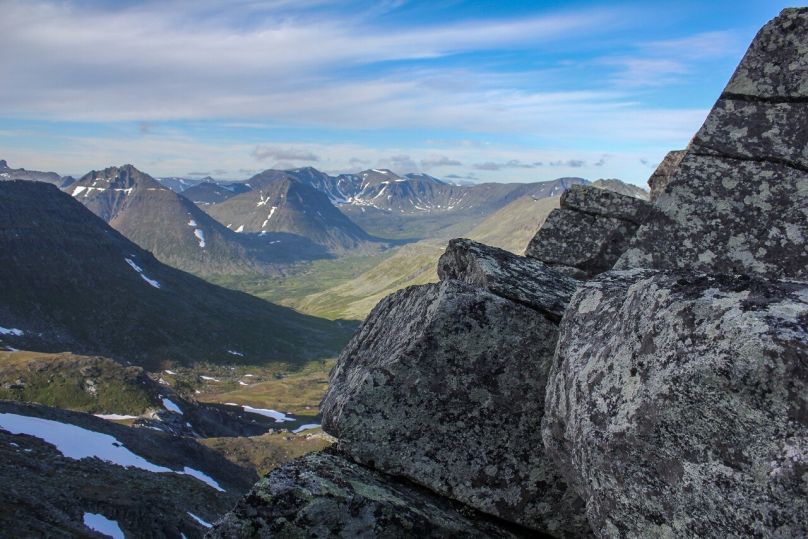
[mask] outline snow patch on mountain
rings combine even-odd
[[[136,263],[129,258],[125,258],[125,260],[141,277],[145,281],[150,285],[155,288],[160,289],[162,285],[157,281],[150,278],[145,275],[143,269],[139,267]]]

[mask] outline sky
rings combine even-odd
[[[776,0],[690,1],[577,1],[235,0],[0,0],[0,157],[12,166],[79,176],[94,169],[129,163],[152,175],[244,179],[264,169],[311,166],[330,173],[353,172],[369,168],[388,168],[398,173],[425,172],[439,178],[478,181],[542,181],[560,177],[619,178],[642,186],[667,151],[684,147],[699,128],[759,28],[789,4]]]

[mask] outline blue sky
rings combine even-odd
[[[666,151],[684,147],[704,119],[758,29],[788,4],[775,1],[653,2],[539,1],[527,2],[270,0],[78,1],[0,0],[0,63],[4,72],[0,93],[0,156],[14,166],[76,175],[114,164],[131,163],[155,176],[208,174],[223,178],[244,178],[262,169],[312,166],[333,173],[385,166],[399,173],[421,171],[443,178],[464,178],[480,181],[537,181],[572,175],[593,179],[615,177],[642,185]]]

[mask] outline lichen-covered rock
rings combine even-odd
[[[635,197],[621,194],[608,189],[600,189],[590,186],[573,186],[562,194],[560,205],[561,209],[573,210],[583,213],[626,221],[638,224],[642,224],[651,210],[651,206],[644,201]]]
[[[667,153],[661,162],[649,178],[647,183],[650,189],[650,201],[654,202],[665,189],[669,183],[673,174],[678,167],[687,151],[683,150],[675,150]]]
[[[543,429],[545,446],[578,492],[587,500],[587,513],[594,532],[601,537],[805,537],[808,533],[808,283],[770,280],[755,277],[633,270],[607,273],[579,287],[562,322],[558,348],[548,389]]]
[[[537,311],[454,279],[442,283],[410,287],[394,294],[379,303],[341,355],[331,376],[330,386],[322,404],[323,428],[338,439],[338,448],[360,463],[393,475],[402,476],[481,511],[557,536],[586,534],[587,527],[582,502],[567,486],[543,452],[540,428],[547,377],[557,337],[557,325]]]
[[[616,265],[618,269],[637,267],[665,269],[691,269],[708,272],[754,272],[773,277],[808,279],[808,59],[808,8],[785,10],[759,32],[726,88],[702,127],[694,138],[664,193],[660,194],[656,204],[659,211],[640,228],[630,248]]]
[[[467,537],[474,538],[511,538],[528,536],[527,532],[501,523],[409,483],[376,472],[352,462],[339,454],[325,451],[306,455],[277,468],[258,482],[252,489],[206,536],[210,539],[228,539],[280,537],[285,538],[327,538],[331,537],[354,538],[407,538],[418,537],[441,538]]]
[[[525,255],[539,260],[559,271],[566,273],[576,278],[586,279],[610,269],[629,246],[629,242],[636,232],[640,224],[646,220],[652,211],[652,205],[639,199],[610,191],[587,186],[574,186],[562,195],[560,208],[552,212],[527,247]]]
[[[560,320],[572,295],[577,287],[578,281],[547,266],[538,260],[513,254],[507,251],[465,239],[452,239],[438,262],[438,275],[441,280],[456,279],[480,288],[484,288],[495,294],[522,304],[537,310],[554,320]]]

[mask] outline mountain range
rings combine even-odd
[[[206,211],[218,221],[237,233],[256,234],[267,243],[294,243],[301,252],[320,253],[325,256],[352,251],[359,251],[384,248],[386,244],[372,237],[332,204],[328,197],[309,183],[298,179],[296,175],[280,171],[270,170],[254,176],[244,183],[251,189],[228,199],[220,203],[204,207]]]
[[[58,187],[66,187],[76,180],[69,176],[64,177],[55,172],[50,172],[30,171],[23,168],[15,169],[9,167],[6,160],[0,160],[0,181],[7,180],[20,180],[37,181],[54,184]]]
[[[69,195],[46,183],[23,181],[0,182],[0,302],[0,339],[5,347],[44,351],[70,351],[125,359],[153,369],[164,362],[228,362],[237,357],[241,363],[296,362],[330,355],[350,335],[351,327],[314,318],[269,303],[249,295],[215,286],[201,279],[161,263],[152,254],[130,241]],[[119,180],[122,172],[109,170],[95,177]],[[99,203],[97,207],[116,215],[117,197],[110,206]],[[117,190],[100,180],[97,189]],[[129,170],[123,175],[131,180],[136,172]],[[88,187],[86,176],[77,188]]]

